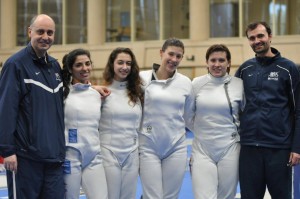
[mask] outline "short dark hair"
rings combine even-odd
[[[224,52],[226,53],[226,57],[227,61],[229,61],[230,63],[231,59],[231,54],[227,46],[223,44],[215,44],[211,46],[207,49],[206,56],[206,61],[208,61],[210,55],[215,52]],[[230,71],[230,67],[228,67],[227,70],[228,74]]]
[[[211,46],[207,49],[206,56],[206,61],[208,61],[210,55],[215,52],[225,52],[226,54],[226,59],[229,61],[231,61],[231,54],[227,46],[223,44],[215,44]]]
[[[182,48],[184,54],[184,45],[182,41],[178,39],[173,37],[174,38],[170,38],[165,41],[162,47],[162,51],[164,52],[169,46],[173,46]]]
[[[257,28],[258,25],[263,25],[265,28],[269,36],[270,35],[272,34],[272,31],[269,25],[267,25],[269,24],[263,21],[258,21],[256,22],[250,23],[247,27],[245,31],[245,33],[248,39],[248,31],[251,31]]]

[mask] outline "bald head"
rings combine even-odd
[[[30,38],[31,42],[31,44],[34,50],[38,57],[44,57],[46,53],[49,48],[50,48],[54,41],[55,27],[55,23],[53,19],[49,16],[44,14],[42,14],[35,16],[31,21],[31,23],[28,29],[28,34]]]
[[[53,23],[54,27],[55,27],[55,23],[53,19],[49,16],[45,14],[39,14],[41,15],[37,15],[32,18],[30,23],[30,27],[34,26],[35,24],[36,23],[42,21],[42,22],[47,21],[51,23]]]

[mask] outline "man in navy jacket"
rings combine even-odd
[[[270,28],[266,22],[258,22],[248,25],[246,33],[249,43],[257,57],[248,60],[239,67],[236,76],[243,79],[246,102],[246,106],[240,118],[240,131],[241,147],[239,169],[241,196],[244,199],[263,199],[267,185],[267,187],[273,199],[292,199],[292,166],[299,164],[300,155],[300,110],[299,93],[300,83],[298,67],[291,61],[282,57],[278,50],[271,47],[272,34]]]
[[[47,199],[60,199],[64,198],[63,172],[62,165],[65,155],[64,123],[63,104],[63,95],[61,73],[61,69],[58,62],[46,53],[53,43],[55,31],[55,24],[52,18],[46,15],[42,14],[33,18],[28,29],[28,34],[30,38],[30,43],[24,48],[9,58],[4,65],[1,72],[0,81],[0,152],[4,159],[4,164],[7,171],[7,176],[9,192],[9,197],[13,199],[12,184],[12,176],[15,172],[16,186],[17,199],[36,199],[40,198]]]

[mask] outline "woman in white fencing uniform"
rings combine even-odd
[[[102,162],[102,158],[100,146],[99,131],[98,131],[101,112],[101,97],[99,93],[90,86],[89,81],[92,69],[92,63],[89,51],[82,49],[75,49],[65,56],[63,60],[63,69],[65,108],[65,127],[66,149],[66,159],[64,165],[64,174],[66,193],[66,199],[79,199],[81,185],[88,199],[108,199],[106,178]]]
[[[140,125],[142,114],[142,103],[143,99],[142,82],[139,76],[139,67],[132,51],[128,48],[116,48],[111,52],[103,74],[104,84],[111,92],[111,94],[103,100],[101,111],[100,130],[101,147],[103,155],[103,160],[108,186],[109,199],[132,199],[136,197],[136,191],[139,167],[138,150],[138,132]]]
[[[191,80],[187,77],[177,72],[177,68],[183,57],[184,51],[184,46],[182,42],[175,38],[170,38],[165,41],[160,51],[161,65],[154,64],[152,70],[142,71],[140,74],[144,82],[144,106],[142,127],[140,137],[140,174],[143,190],[143,199],[174,199],[178,197],[185,173],[187,157],[187,147],[185,141],[185,132],[186,123],[192,119],[194,98],[192,92],[192,87]]]
[[[238,180],[238,162],[240,149],[238,129],[239,127],[239,112],[244,108],[244,101],[243,84],[241,79],[232,76],[228,74],[230,69],[231,55],[229,49],[224,45],[217,44],[208,48],[206,55],[206,61],[208,70],[208,74],[203,76],[197,77],[192,81],[194,91],[196,98],[196,105],[194,125],[191,129],[194,133],[195,137],[192,144],[192,152],[191,165],[193,192],[195,199],[235,199],[236,191]]]

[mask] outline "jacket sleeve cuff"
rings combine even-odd
[[[8,157],[12,155],[16,154],[16,152],[15,147],[13,147],[9,146],[11,147],[5,146],[6,147],[0,146],[0,155],[4,158]]]

